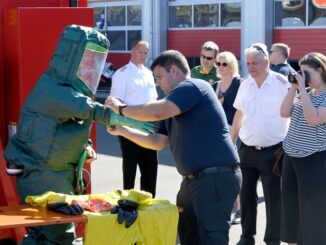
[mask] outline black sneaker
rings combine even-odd
[[[245,239],[247,238],[241,238],[241,240],[235,245],[255,245],[255,241],[254,238],[247,239],[249,238]]]
[[[16,164],[9,162],[7,162],[7,164],[6,171],[8,175],[13,176],[17,176],[21,174],[22,174],[23,170],[23,169],[18,167]]]

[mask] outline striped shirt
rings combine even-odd
[[[300,95],[298,94],[299,102],[295,104],[293,109],[290,123],[289,130],[285,139],[283,143],[284,151],[290,156],[299,158],[308,156],[314,153],[326,150],[326,123],[315,125],[308,125],[308,124],[304,116],[302,104]],[[322,107],[326,107],[326,91],[318,95],[314,95],[310,90],[309,94],[311,101],[315,108]]]

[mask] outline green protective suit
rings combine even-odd
[[[69,194],[75,194],[75,167],[89,141],[92,122],[96,121],[110,126],[110,109],[104,109],[102,105],[93,100],[109,47],[109,42],[106,37],[92,28],[74,25],[65,28],[50,62],[50,66],[39,79],[31,92],[28,96],[21,110],[17,132],[10,140],[5,151],[6,160],[23,169],[23,173],[17,178],[17,189],[22,201],[29,195],[40,195],[48,191]],[[76,236],[71,224],[30,228],[28,236],[24,239],[23,244],[71,244]],[[95,50],[94,54],[100,56],[100,63],[88,55]],[[95,65],[85,72],[81,71],[81,65]],[[87,76],[91,77],[82,79]],[[93,84],[89,81],[93,80]]]

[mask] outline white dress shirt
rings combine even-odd
[[[114,74],[112,78],[112,84],[111,89],[110,96],[117,98],[121,100],[125,103],[129,105],[138,105],[146,103],[157,99],[158,98],[156,87],[152,73],[149,69],[144,66],[140,69],[130,61],[128,64],[117,70]]]
[[[271,146],[283,141],[287,132],[289,124],[289,119],[281,117],[280,112],[281,105],[288,92],[290,85],[287,80],[283,75],[270,71],[260,89],[255,81],[250,75],[241,82],[234,104],[235,108],[242,111],[244,116],[239,133],[239,137],[244,144],[251,146],[257,146],[266,147]]]

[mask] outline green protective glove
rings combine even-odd
[[[128,126],[142,131],[148,133],[153,133],[155,129],[155,123],[153,122],[144,122],[132,119],[115,113],[114,113],[111,109],[110,114],[109,126],[113,127],[116,126]]]
[[[84,150],[77,164],[76,169],[76,182],[75,191],[77,195],[79,195],[83,194],[84,190],[83,173],[83,166],[85,161],[88,156],[88,152],[85,150]]]

